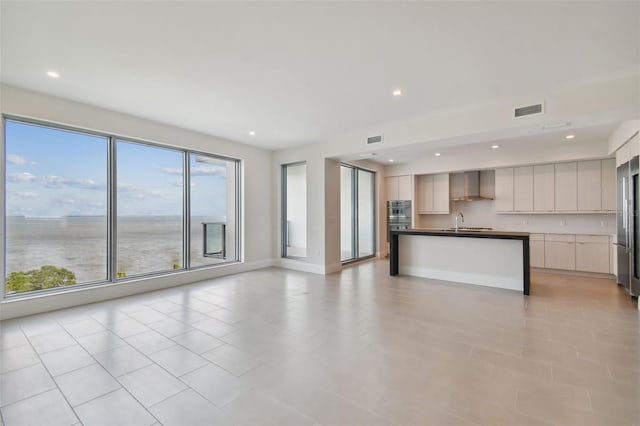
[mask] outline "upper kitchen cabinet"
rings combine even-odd
[[[512,168],[495,169],[495,204],[496,212],[513,212],[514,208],[514,169]]]
[[[399,195],[398,186],[398,177],[393,176],[393,177],[385,177],[386,191],[386,197],[387,201],[391,201],[398,200],[398,193]]]
[[[441,173],[433,176],[433,207],[434,212],[439,213],[449,213],[450,209],[449,196],[449,184],[450,182],[448,173]]]
[[[530,167],[496,169],[495,176],[496,213],[596,213],[616,211],[616,168],[614,159],[605,159],[553,164],[537,165]]]
[[[514,182],[513,187],[513,210],[517,212],[529,212],[533,211],[534,188],[533,185],[534,181],[533,176],[533,167],[518,167],[513,169]]]
[[[387,201],[406,200],[413,200],[413,177],[409,175],[404,176],[393,176],[385,178],[386,187]]]
[[[602,160],[602,179],[601,183],[602,197],[602,211],[616,211],[616,181],[617,177],[616,172],[616,160],[612,158],[613,159],[608,159]]]
[[[534,181],[533,185],[534,191],[533,197],[534,211],[539,212],[552,212],[555,208],[555,196],[554,179],[555,169],[553,164],[549,164],[547,165],[538,165],[533,167]]]
[[[602,211],[602,160],[594,160],[592,161],[582,161],[577,163],[577,202],[579,211]]]
[[[449,174],[445,173],[434,175],[422,175],[417,177],[417,198],[418,212],[421,214],[448,214],[450,210],[449,205]]]
[[[399,200],[413,200],[413,176],[398,176],[398,192]]]
[[[561,212],[566,211],[577,211],[577,165],[574,161],[569,163],[563,163],[555,164],[555,211]]]

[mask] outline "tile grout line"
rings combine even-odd
[[[101,368],[119,384],[120,388],[95,397],[78,405],[78,407],[85,404],[96,400],[107,395],[117,391],[121,389],[125,390],[135,401],[139,403],[142,408],[153,418],[158,421],[152,413],[148,410],[146,406],[133,395],[129,391],[125,386],[104,367],[95,357],[95,355],[103,353],[107,352],[111,350],[118,349],[118,347],[109,350],[98,352],[95,354],[93,354],[86,350],[77,340],[74,336],[70,336],[76,341],[76,344],[83,348],[100,368]],[[70,404],[65,395],[59,387],[56,380],[53,379],[60,392],[64,397],[76,416],[79,422],[82,424],[82,422],[76,412],[74,407]],[[124,341],[125,340],[116,335],[119,338]],[[79,369],[73,370],[78,371]],[[137,348],[132,348],[135,350]],[[112,332],[114,335],[116,334]]]

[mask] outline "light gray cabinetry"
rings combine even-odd
[[[514,212],[514,168],[504,168],[495,170],[495,204],[496,212]]]
[[[514,211],[519,212],[528,212],[533,211],[533,167],[519,167],[514,169],[513,173],[514,175]]]
[[[575,257],[575,235],[553,234],[545,234],[545,268],[568,270],[576,270]]]
[[[577,211],[577,166],[575,162],[571,162],[569,163],[563,163],[555,164],[555,192],[554,196],[555,202],[555,211]]]
[[[534,181],[533,186],[534,190],[533,199],[533,210],[537,212],[550,212],[554,211],[555,203],[554,197],[555,191],[554,174],[555,176],[555,168],[553,164],[546,165],[538,165],[533,167]]]
[[[577,202],[579,211],[602,211],[602,160],[594,160],[592,161],[581,161],[577,163]]]

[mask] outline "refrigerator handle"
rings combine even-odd
[[[631,200],[627,200],[627,206],[626,210],[627,220],[626,239],[625,243],[626,243],[625,253],[630,253],[631,249],[631,231],[632,225],[630,211],[631,213],[631,209],[629,205],[631,202]]]

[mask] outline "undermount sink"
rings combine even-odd
[[[488,231],[492,230],[492,228],[484,227],[458,227],[457,231],[462,231],[469,232],[469,231],[474,232]],[[442,231],[456,231],[456,229],[455,227],[451,227],[449,228],[444,228],[440,230]]]

